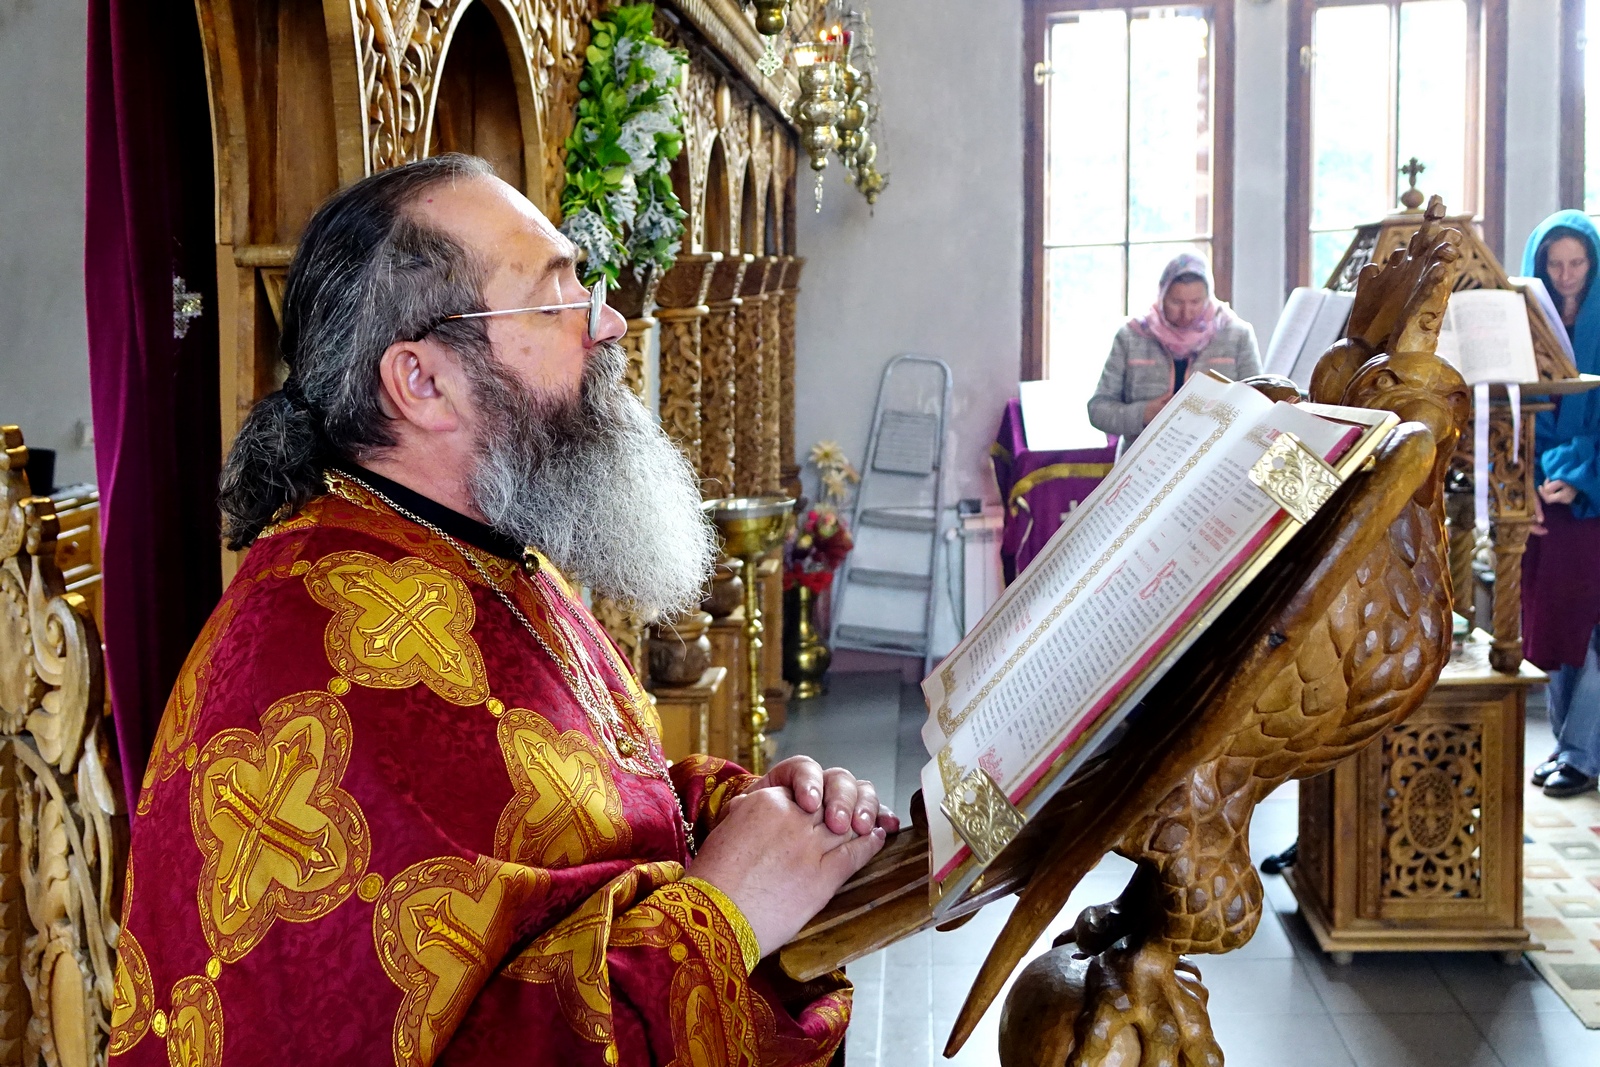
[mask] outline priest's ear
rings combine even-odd
[[[380,405],[388,418],[410,424],[422,433],[447,434],[463,428],[463,399],[470,395],[470,386],[462,372],[457,357],[450,348],[430,338],[415,341],[399,341],[389,346],[381,356],[378,366]]]

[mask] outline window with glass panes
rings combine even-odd
[[[1398,195],[1410,186],[1401,170],[1414,156],[1425,169],[1416,182],[1423,194],[1441,196],[1451,214],[1477,214],[1484,206],[1482,149],[1484,141],[1481,100],[1481,0],[1383,0],[1379,2],[1312,2],[1308,40],[1300,50],[1302,75],[1309,90],[1303,150],[1306,162],[1300,188],[1290,190],[1292,204],[1299,197],[1303,206],[1290,214],[1300,232],[1290,234],[1291,282],[1324,285],[1358,228],[1398,210]]]
[[[1104,3],[1046,2],[1036,4],[1030,37],[1036,98],[1030,104],[1029,136],[1032,293],[1030,375],[1071,381],[1087,403],[1101,372],[1115,332],[1125,319],[1152,306],[1162,268],[1178,252],[1194,250],[1215,262],[1222,296],[1226,296],[1231,148],[1223,109],[1232,102],[1218,79],[1232,83],[1222,38],[1231,33],[1231,9],[1220,5],[1116,7]]]

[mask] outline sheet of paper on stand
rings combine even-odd
[[[1457,292],[1452,296],[1441,325],[1437,354],[1455,367],[1470,386],[1486,382],[1507,383],[1536,382],[1539,377],[1528,316],[1528,302],[1522,293],[1509,290],[1476,289]]]
[[[922,687],[930,712],[921,734],[931,759],[921,772],[939,911],[954,905],[1014,833],[1085,762],[1160,676],[1248,584],[1399,421],[1391,412],[1273,403],[1254,389],[1207,372],[1192,379],[1034,560]],[[972,827],[980,824],[996,831],[992,842],[974,844]]]
[[[1313,320],[1321,306],[1323,290],[1300,287],[1292,291],[1278,319],[1269,343],[1263,366],[1264,372],[1289,377],[1307,338]]]
[[[1570,336],[1548,289],[1541,278],[1535,277],[1513,277],[1509,279],[1512,285],[1520,287],[1531,299],[1543,315],[1550,328],[1553,335],[1569,361],[1576,362],[1576,357]]]
[[[1300,286],[1292,292],[1274,330],[1263,367],[1266,373],[1288,377],[1303,389],[1308,388],[1312,371],[1324,351],[1343,336],[1354,298],[1354,294]]]
[[[1077,384],[1069,381],[1043,380],[1021,382],[1018,387],[1027,449],[1036,452],[1060,451],[1104,448],[1107,436],[1088,422],[1087,409]]]

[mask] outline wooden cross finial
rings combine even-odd
[[[1426,165],[1420,162],[1414,155],[1405,165],[1399,168],[1399,173],[1409,179],[1409,188],[1400,195],[1400,203],[1409,211],[1417,211],[1422,205],[1424,196],[1417,187],[1417,181],[1420,175],[1426,171]]]

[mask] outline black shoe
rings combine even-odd
[[[1263,873],[1275,875],[1282,873],[1284,869],[1293,866],[1297,858],[1298,843],[1296,842],[1282,852],[1265,858],[1260,865],[1260,869]]]
[[[1544,795],[1553,798],[1569,798],[1596,789],[1597,785],[1597,777],[1586,775],[1569,765],[1563,763],[1548,777],[1544,786]]]
[[[1531,776],[1531,784],[1537,787],[1545,786],[1547,780],[1554,774],[1560,765],[1558,757],[1554,755],[1537,766]]]

